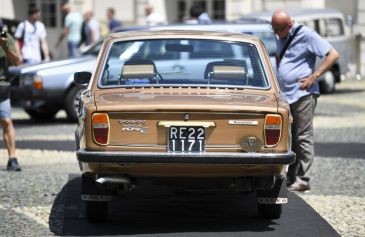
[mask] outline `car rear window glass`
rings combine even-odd
[[[110,47],[104,67],[98,83],[99,87],[119,87],[142,86],[202,86],[268,88],[269,85],[258,50],[254,44],[241,42],[235,42],[216,40],[194,39],[158,39],[154,40],[122,41],[113,43]]]

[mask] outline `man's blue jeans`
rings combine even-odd
[[[79,56],[78,45],[79,47],[79,42],[73,42],[69,41],[68,44],[68,57],[74,57]]]

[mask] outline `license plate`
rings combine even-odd
[[[205,127],[184,127],[170,126],[168,132],[168,150],[172,152],[201,152],[205,151]]]

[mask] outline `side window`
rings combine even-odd
[[[344,35],[344,28],[342,22],[342,20],[338,18],[330,18],[328,21],[328,36],[332,36],[332,37],[336,36],[340,36]]]
[[[313,29],[316,30],[315,20],[310,20],[306,21],[306,26],[308,26],[308,27]]]
[[[323,19],[317,19],[319,20],[315,20],[318,22],[317,27],[318,25],[318,29],[316,26],[316,30],[319,34],[320,35],[323,37],[327,37],[328,36],[327,31],[327,25],[325,20]]]

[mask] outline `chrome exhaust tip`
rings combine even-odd
[[[129,178],[125,177],[101,177],[97,179],[96,178],[96,182],[103,185],[104,184],[131,184],[131,180]]]

